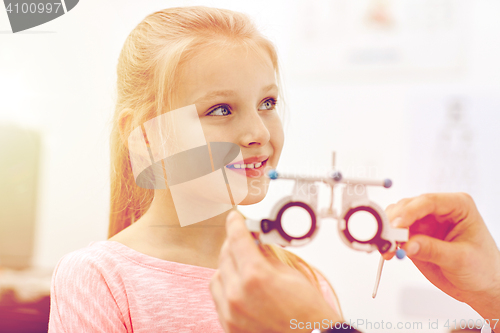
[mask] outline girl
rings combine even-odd
[[[117,73],[118,96],[111,136],[111,204],[109,240],[91,243],[88,247],[71,253],[61,259],[54,272],[51,295],[50,332],[222,332],[209,288],[210,279],[217,268],[218,256],[225,237],[225,220],[229,211],[198,223],[181,227],[170,189],[145,189],[137,186],[131,167],[127,139],[133,129],[162,114],[194,104],[207,142],[230,142],[238,145],[246,162],[251,159],[254,170],[244,163],[249,192],[240,204],[247,205],[259,202],[266,196],[269,180],[262,171],[277,166],[284,142],[282,125],[276,107],[280,93],[277,55],[273,44],[261,35],[245,15],[228,10],[202,7],[186,7],[161,10],[146,17],[128,36],[119,58]],[[270,259],[276,259],[302,272],[322,291],[325,298],[341,316],[337,298],[331,287],[321,274],[294,254],[275,246],[265,245],[260,247]]]

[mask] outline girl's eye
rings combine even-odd
[[[276,107],[277,101],[275,99],[271,98],[263,102],[261,106],[264,107],[260,109],[267,110],[272,110]]]
[[[207,116],[225,116],[229,114],[231,114],[230,113],[229,109],[225,106],[219,106],[217,107],[208,113],[207,112]]]
[[[222,105],[217,107],[208,113],[207,112],[207,116],[226,116],[232,114],[228,107],[224,105]],[[262,103],[260,108],[258,109],[261,110],[274,110],[276,106],[277,102],[274,98],[270,98]]]

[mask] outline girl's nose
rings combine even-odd
[[[245,116],[240,119],[241,123],[238,125],[240,130],[241,136],[241,140],[240,145],[250,147],[259,146],[265,146],[270,139],[270,133],[265,123],[262,118],[259,114],[258,110],[249,110],[248,112],[244,112]]]

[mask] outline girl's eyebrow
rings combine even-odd
[[[278,89],[278,88],[276,84],[274,83],[271,84],[266,86],[262,89],[262,93],[263,91],[264,93],[269,91],[273,89],[279,90]]]
[[[212,91],[201,97],[194,102],[194,104],[205,102],[215,98],[216,97],[225,97],[234,96],[236,93],[232,90],[221,90],[217,91]]]
[[[208,101],[217,97],[228,97],[236,95],[235,91],[231,90],[221,90],[217,91],[213,91],[209,92],[195,101],[194,104],[201,103]],[[277,84],[273,83],[264,87],[263,86],[262,92],[264,93],[269,91],[273,89],[273,88],[277,90],[278,89]]]

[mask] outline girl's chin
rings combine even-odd
[[[260,202],[265,198],[266,194],[262,188],[260,193],[253,193],[250,191],[243,201],[238,204],[239,205],[248,205],[255,204]]]
[[[249,205],[261,202],[265,197],[267,193],[269,186],[270,180],[267,176],[263,175],[258,178],[247,178],[248,181],[247,184],[248,193],[243,201],[237,205]]]
[[[245,206],[248,205],[252,205],[260,202],[265,198],[261,197],[263,198],[249,198],[247,197],[241,202],[237,205],[241,205]]]

